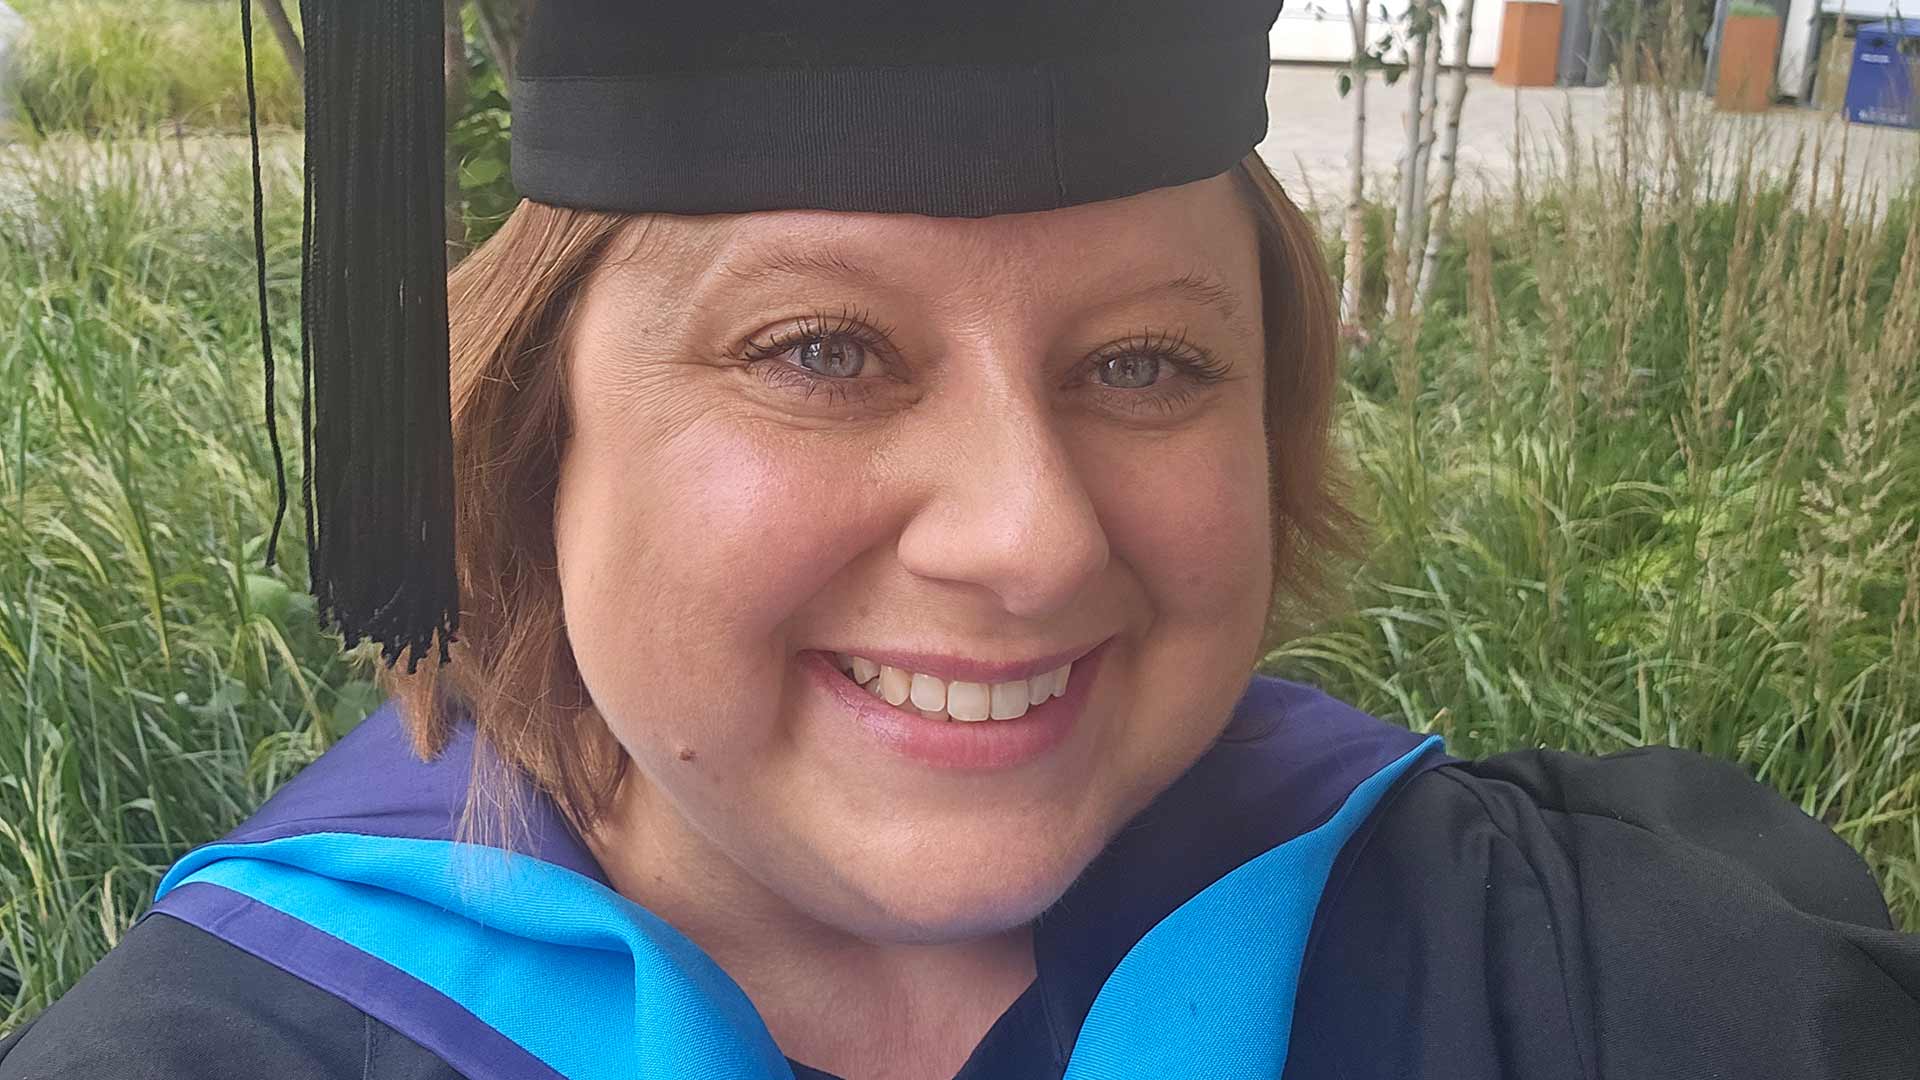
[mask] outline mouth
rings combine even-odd
[[[1032,660],[1001,664],[924,655],[882,654],[878,657],[845,653],[832,654],[836,669],[868,693],[894,707],[916,711],[928,719],[971,723],[1018,719],[1037,706],[1065,695],[1070,684],[1074,664],[1092,652],[1088,647]]]
[[[946,768],[973,769],[1006,768],[1031,761],[1066,739],[1083,712],[1109,639],[1094,646],[1024,661],[995,663],[919,654],[806,651],[801,656],[802,665],[812,682],[856,722],[853,726],[886,748],[924,763]]]

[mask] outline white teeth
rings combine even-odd
[[[932,712],[940,712],[947,708],[947,687],[940,679],[916,672],[912,677],[909,696],[916,708]]]
[[[838,668],[870,693],[894,706],[910,705],[931,718],[943,716],[966,722],[1020,718],[1034,706],[1065,694],[1072,663],[1025,679],[992,684],[960,681],[949,683],[936,677],[885,665],[860,656],[838,652],[834,655]]]
[[[1038,705],[1050,699],[1052,695],[1053,680],[1051,672],[1035,676],[1027,680],[1029,707]]]
[[[1029,698],[1031,680],[1020,681],[993,684],[990,691],[991,703],[991,718],[996,720],[1013,719],[1025,715],[1031,705]]]
[[[912,677],[910,673],[900,669],[888,666],[881,666],[878,675],[880,694],[890,705],[899,706],[908,700],[911,691]]]
[[[955,681],[946,690],[946,712],[955,720],[974,722],[990,719],[991,711],[989,687],[984,683]],[[916,675],[916,687],[921,676]]]

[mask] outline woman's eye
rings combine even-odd
[[[1103,385],[1118,389],[1142,389],[1150,387],[1159,381],[1163,365],[1161,358],[1149,354],[1128,353],[1105,358],[1098,362],[1095,373],[1096,377]]]
[[[833,379],[852,379],[861,376],[869,366],[869,350],[864,344],[850,338],[836,335],[812,338],[791,347],[792,363],[814,374]]]

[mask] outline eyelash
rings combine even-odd
[[[891,329],[880,324],[865,311],[843,308],[835,314],[815,313],[779,330],[765,339],[749,340],[742,362],[771,385],[784,389],[800,391],[807,400],[818,394],[825,394],[834,404],[845,403],[856,393],[865,393],[869,388],[857,386],[862,380],[833,378],[817,375],[779,357],[800,345],[836,338],[851,340],[879,358],[894,353]]]
[[[1094,366],[1126,355],[1140,355],[1152,357],[1174,368],[1179,378],[1177,387],[1162,390],[1159,385],[1145,391],[1118,391],[1136,408],[1150,408],[1169,413],[1187,402],[1197,391],[1226,380],[1229,366],[1206,349],[1188,342],[1183,332],[1169,333],[1144,328],[1138,335],[1101,347],[1090,360]]]
[[[749,340],[743,362],[773,386],[798,391],[808,398],[824,393],[837,404],[868,391],[863,379],[841,379],[818,375],[779,358],[798,346],[835,338],[848,339],[873,353],[877,361],[895,353],[891,330],[877,323],[866,312],[843,308],[835,314],[815,313],[763,339]],[[1145,355],[1173,367],[1180,380],[1176,389],[1114,390],[1133,407],[1170,412],[1186,402],[1198,390],[1225,380],[1229,366],[1202,347],[1189,343],[1183,334],[1144,329],[1138,334],[1102,347],[1090,357],[1090,367],[1127,355]]]

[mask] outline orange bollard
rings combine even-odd
[[[1562,11],[1559,3],[1540,0],[1507,0],[1503,12],[1499,51],[1492,77],[1495,83],[1504,86],[1550,86],[1555,83],[1562,22]]]
[[[1736,13],[1726,17],[1721,37],[1715,86],[1715,104],[1720,110],[1734,112],[1759,112],[1771,107],[1782,25],[1778,16]]]

